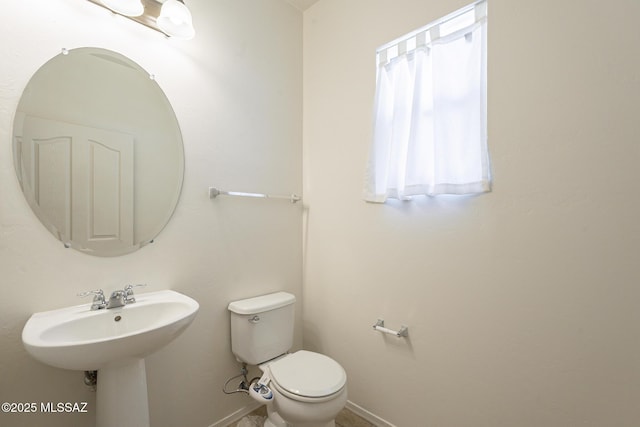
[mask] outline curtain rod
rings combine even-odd
[[[437,20],[430,23],[407,34],[401,36],[377,48],[375,53],[379,53],[396,45],[402,42],[417,36],[419,34],[427,31],[434,27],[441,25],[475,9],[477,6],[487,2],[487,0],[479,0],[473,3],[455,11]]]

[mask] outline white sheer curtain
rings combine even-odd
[[[374,113],[374,131],[365,181],[364,197],[366,201],[383,202],[388,198],[406,199],[413,195],[468,194],[490,191],[491,182],[486,132],[486,0],[470,6],[420,30],[392,45],[378,50],[379,64]]]

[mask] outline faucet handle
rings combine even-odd
[[[91,295],[95,295],[94,298],[95,299],[101,298],[104,299],[104,293],[102,289],[99,289],[95,290],[87,291],[80,293],[77,294],[78,297],[85,297]]]
[[[93,302],[92,307],[91,305],[91,310],[97,310],[102,309],[106,307],[106,303],[104,293],[102,289],[94,290],[83,292],[76,295],[80,297],[85,297],[90,295],[94,295]]]
[[[133,303],[136,301],[133,292],[133,288],[138,287],[145,287],[148,285],[146,284],[130,284],[126,286],[125,285],[124,291],[125,293],[126,303]]]

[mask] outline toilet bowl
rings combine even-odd
[[[264,427],[335,427],[335,418],[345,405],[347,400],[346,373],[339,363],[325,355],[305,350],[289,353],[293,341],[294,295],[284,292],[277,293],[231,302],[228,307],[231,314],[231,331],[232,351],[238,361],[247,364],[257,365],[263,372],[262,377],[249,386],[249,394],[259,402],[266,404],[268,417]]]
[[[347,400],[346,374],[341,366],[332,359],[324,355],[308,351],[301,350],[260,366],[264,373],[262,380],[267,378],[269,388],[273,395],[272,402],[267,402],[269,419],[269,423],[264,424],[268,427],[284,427],[288,425],[311,427],[333,427],[335,418],[345,405]]]

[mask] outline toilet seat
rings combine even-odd
[[[343,368],[334,360],[324,355],[304,350],[296,352],[269,364],[270,375],[272,382],[281,393],[293,399],[307,401],[312,400],[323,400],[334,395],[344,388],[346,381],[346,374]]]

